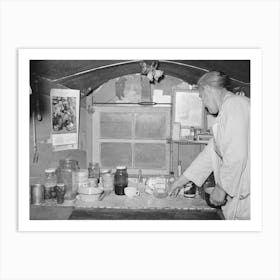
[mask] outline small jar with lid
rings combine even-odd
[[[115,193],[118,195],[125,195],[124,189],[127,187],[128,183],[128,175],[126,166],[117,166],[116,168],[116,172],[114,176],[114,185]]]
[[[45,170],[45,181],[44,194],[44,198],[47,199],[55,198],[56,196],[56,192],[55,188],[57,184],[56,168],[49,168]]]

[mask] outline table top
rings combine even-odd
[[[57,204],[55,199],[50,200],[46,200],[40,205],[43,206],[72,207],[77,208],[104,208],[111,209],[109,208],[120,209],[165,209],[200,210],[215,211],[215,209],[208,206],[204,199],[203,199],[198,195],[193,198],[180,197],[172,198],[168,196],[164,198],[157,198],[152,195],[146,193],[142,193],[138,196],[134,197],[128,197],[124,195],[115,195],[113,191],[110,194],[106,195],[102,201],[93,201],[87,202],[79,200],[65,200],[63,204]]]

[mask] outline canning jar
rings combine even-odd
[[[57,169],[57,179],[58,183],[63,183],[65,186],[65,194],[64,198],[67,200],[71,200],[75,198],[77,191],[75,187],[74,180],[73,172],[79,169],[78,165],[78,161],[69,159],[64,159],[66,160],[60,160],[59,162],[59,166]]]
[[[116,172],[114,176],[114,183],[115,193],[118,195],[125,195],[124,189],[127,187],[128,183],[128,175],[126,166],[119,166],[116,168]]]
[[[45,176],[44,197],[45,199],[49,199],[54,198],[56,197],[56,193],[55,189],[57,182],[56,169],[54,168],[47,168],[49,169],[45,169]]]

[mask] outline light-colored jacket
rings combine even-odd
[[[197,185],[201,187],[212,171],[214,172],[215,182],[221,186],[227,194],[227,203],[222,207],[223,213],[226,219],[250,219],[250,102],[248,98],[227,93],[213,127],[213,132],[214,136],[205,148],[186,170],[183,174]]]

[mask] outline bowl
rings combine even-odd
[[[168,191],[164,189],[158,188],[154,188],[153,192],[153,196],[160,199],[163,198],[167,197],[168,195]]]
[[[196,188],[197,188],[195,184],[191,182],[190,182],[184,185],[184,197],[191,198],[195,197],[196,195]]]

